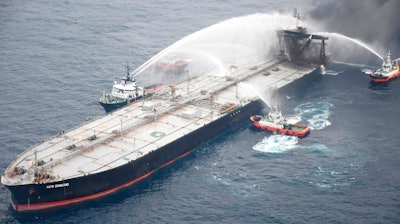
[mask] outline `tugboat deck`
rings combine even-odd
[[[175,93],[171,94],[171,88],[167,91],[158,93],[150,98],[133,103],[89,122],[85,124],[64,132],[28,149],[13,162],[6,171],[7,175],[2,176],[2,184],[17,185],[52,182],[100,172],[114,168],[135,160],[223,116],[221,108],[227,105],[237,106],[244,105],[258,97],[253,93],[238,87],[237,83],[241,82],[263,84],[263,88],[279,88],[311,72],[314,67],[295,66],[285,62],[271,60],[244,67],[239,67],[228,77],[212,73],[194,77],[173,87]],[[35,177],[34,172],[41,174]]]

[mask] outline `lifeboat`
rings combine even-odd
[[[184,72],[188,65],[188,61],[186,60],[177,58],[172,60],[155,63],[157,64],[155,66],[156,70],[164,72],[170,74],[179,74]]]
[[[223,105],[221,109],[220,108],[220,113],[223,114],[224,114],[231,111],[237,107],[237,105],[233,103],[228,103],[224,105]]]
[[[269,112],[267,116],[257,115],[251,116],[250,119],[255,127],[264,130],[276,133],[281,133],[287,135],[295,136],[300,137],[305,137],[310,132],[310,128],[306,125],[298,124],[287,123],[285,118],[282,116],[281,112],[276,109],[274,109]]]
[[[400,58],[397,59],[392,61],[390,55],[390,50],[387,57],[384,61],[383,60],[382,67],[374,71],[369,74],[373,82],[378,83],[383,83],[388,82],[392,79],[396,78],[400,76],[400,69],[399,64]]]

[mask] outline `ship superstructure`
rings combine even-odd
[[[313,33],[308,33],[307,28],[303,26],[300,20],[300,15],[295,8],[293,17],[296,19],[296,23],[295,27],[290,28],[282,30],[278,30],[277,34],[278,34],[280,52],[279,57],[284,58],[289,58],[293,62],[299,64],[303,64],[314,63],[325,66],[329,62],[330,58],[326,53],[326,42],[329,38],[326,36]]]

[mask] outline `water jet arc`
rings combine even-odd
[[[358,45],[363,47],[369,51],[374,54],[382,60],[384,60],[384,58],[369,46],[365,43],[359,40],[346,36],[342,34],[337,33],[325,32],[318,32],[318,34],[330,36],[332,36],[348,40],[354,43],[358,44]]]

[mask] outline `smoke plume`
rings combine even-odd
[[[310,13],[312,18],[322,24],[328,32],[335,32],[343,34],[347,36],[361,40],[365,42],[380,46],[379,52],[385,56],[386,52],[381,52],[391,50],[394,59],[400,57],[400,24],[399,20],[400,12],[400,0],[324,0],[322,1],[316,1],[316,6]]]

